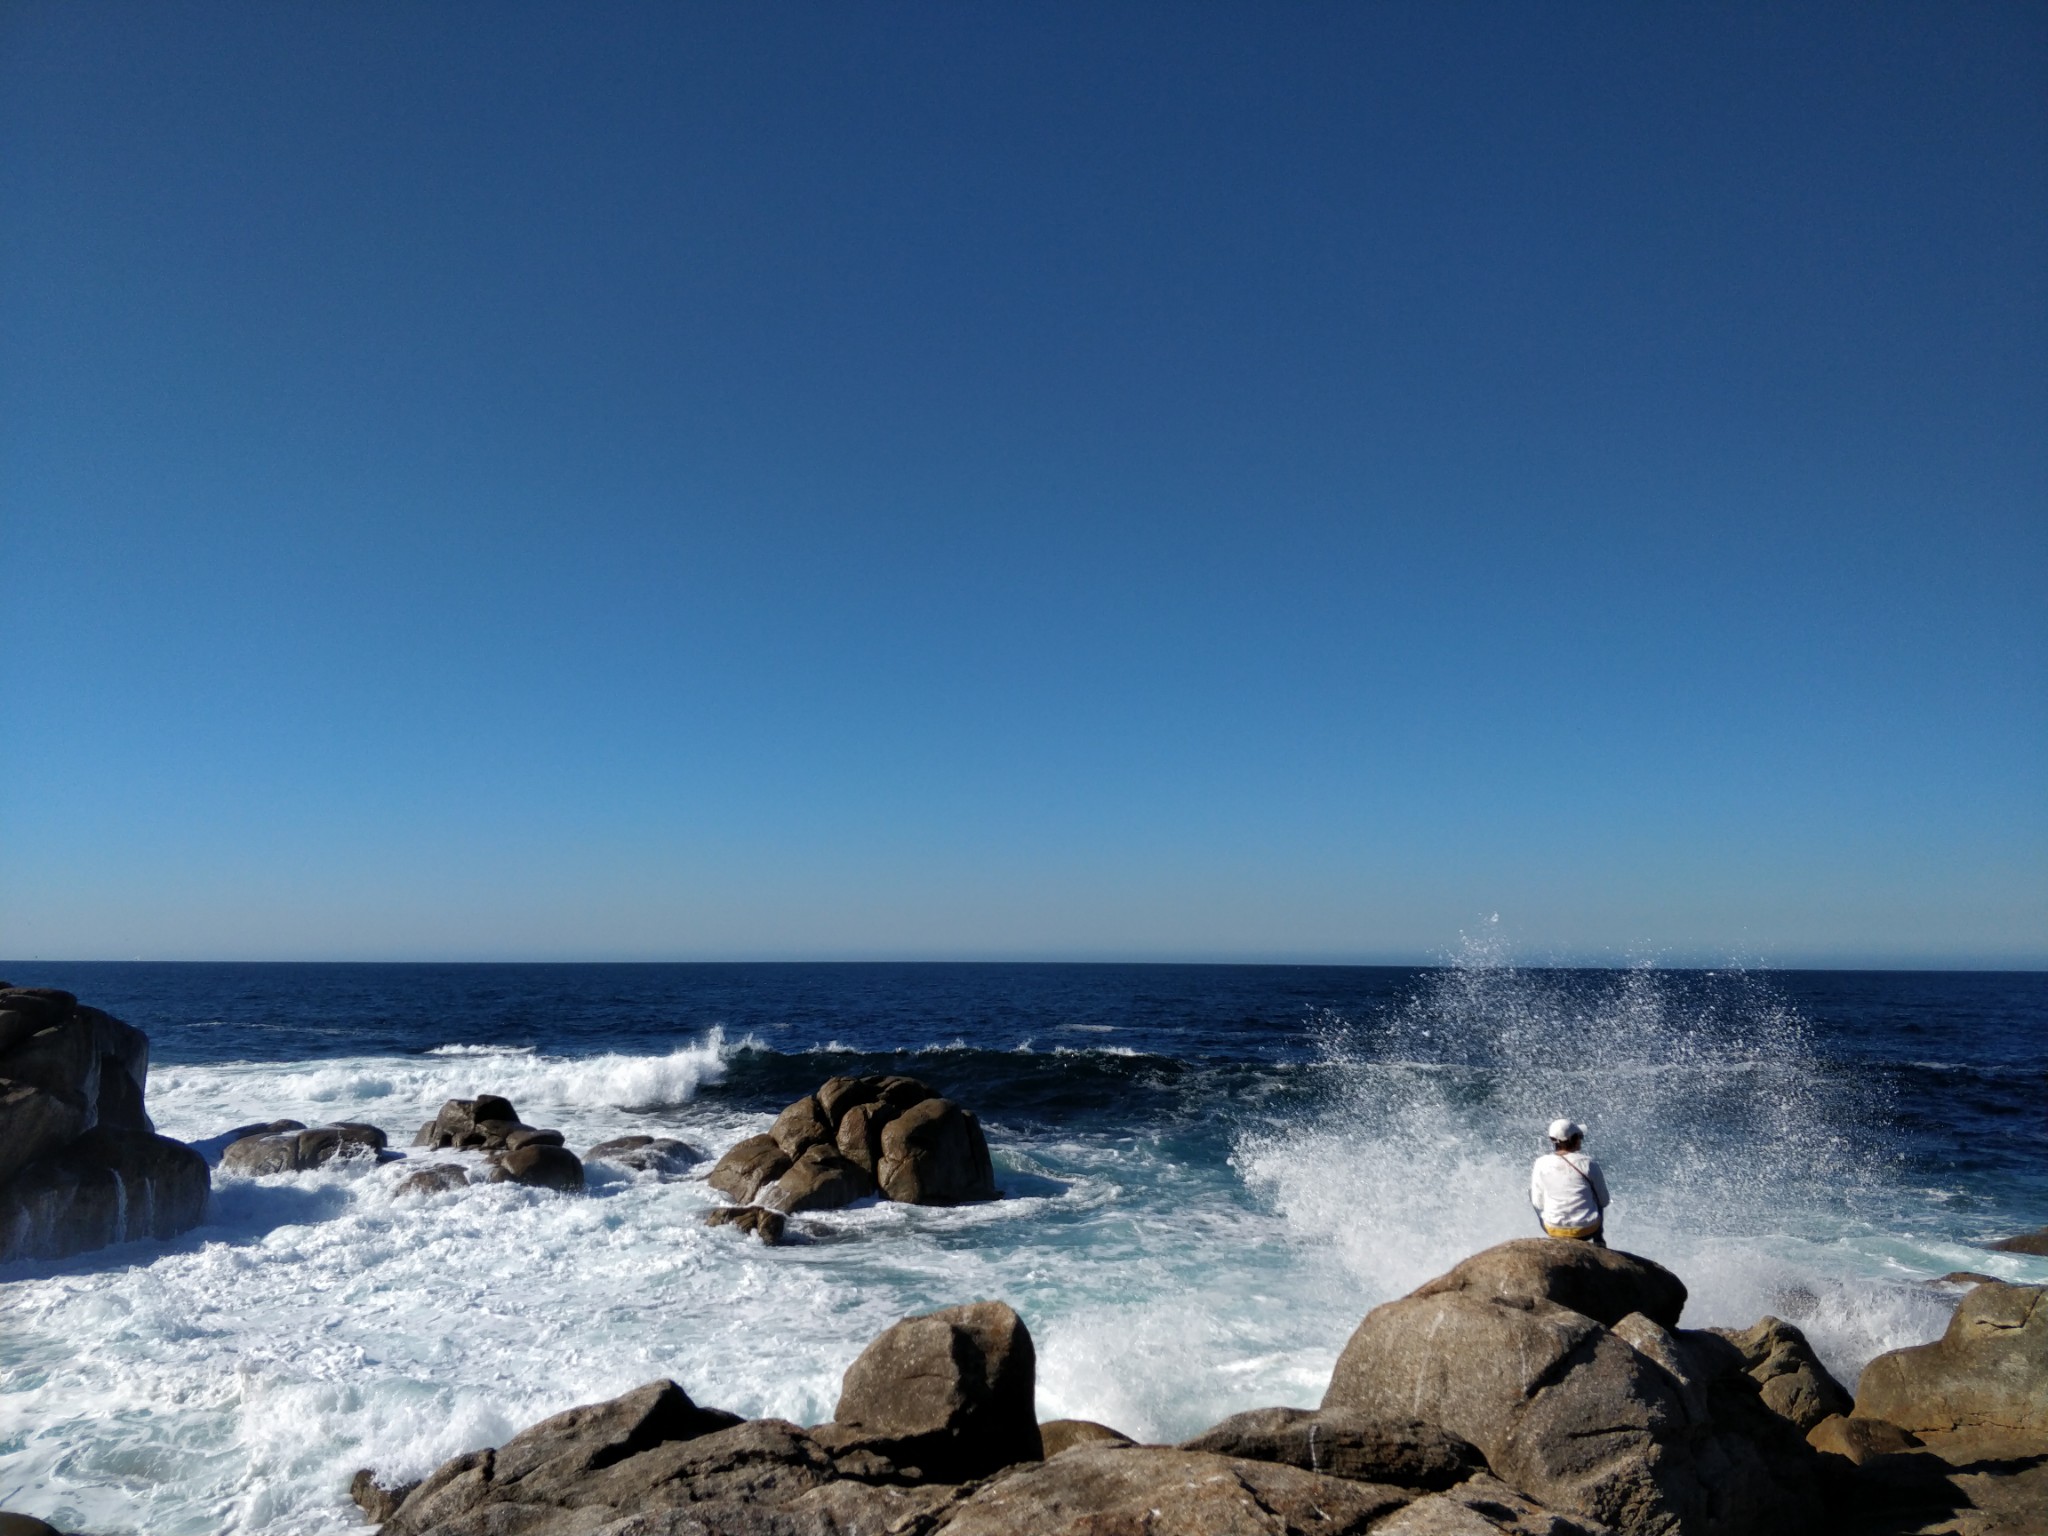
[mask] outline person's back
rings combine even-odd
[[[1570,1120],[1557,1120],[1548,1128],[1553,1151],[1536,1159],[1531,1172],[1531,1200],[1549,1237],[1585,1240],[1604,1244],[1602,1229],[1609,1195],[1599,1164],[1580,1149],[1584,1129]]]

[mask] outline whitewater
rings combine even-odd
[[[1476,963],[1361,982],[1214,974],[1159,987],[1083,967],[761,978],[752,1004],[745,975],[636,979],[577,1012],[542,998],[537,980],[440,977],[412,1013],[387,1002],[423,984],[403,977],[365,998],[320,975],[243,979],[247,1019],[205,1016],[205,977],[56,976],[146,1028],[158,1047],[147,1102],[160,1130],[217,1156],[226,1129],[258,1119],[369,1120],[404,1148],[445,1099],[497,1092],[579,1150],[623,1133],[678,1136],[708,1155],[693,1177],[671,1181],[590,1164],[588,1193],[569,1197],[503,1183],[394,1201],[406,1164],[357,1160],[282,1179],[216,1178],[207,1223],[179,1239],[0,1269],[0,1505],[94,1532],[313,1534],[355,1523],[345,1487],[357,1467],[408,1478],[556,1411],[671,1376],[702,1403],[810,1424],[831,1415],[841,1373],[872,1336],[905,1314],[987,1296],[1014,1304],[1037,1340],[1039,1416],[1095,1418],[1143,1440],[1177,1440],[1245,1407],[1316,1402],[1338,1351],[1362,1314],[1490,1243],[1534,1232],[1525,1183],[1543,1123],[1561,1113],[1584,1120],[1615,1190],[1611,1240],[1673,1267],[1693,1289],[1687,1323],[1745,1326],[1768,1311],[1798,1323],[1845,1382],[1875,1353],[1939,1334],[1954,1294],[1927,1282],[1956,1268],[2040,1281],[2048,1262],[1979,1246],[2041,1195],[2014,1182],[2036,1148],[1999,1099],[2040,1083],[2038,983],[2022,983],[2014,1042],[1958,1062],[1915,1057],[1929,1042],[1820,1026],[1779,980],[1731,973],[1547,973]],[[834,1071],[912,1072],[982,1114],[1005,1200],[946,1210],[877,1203],[798,1217],[783,1248],[703,1225],[709,1161]],[[1928,1084],[1983,1111],[1941,1157],[1927,1152]]]

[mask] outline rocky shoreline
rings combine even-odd
[[[1541,1238],[1490,1248],[1363,1318],[1338,1358],[1321,1402],[1240,1412],[1177,1446],[1140,1445],[1107,1424],[1036,1418],[1036,1355],[1028,1327],[1006,1303],[986,1300],[902,1320],[877,1337],[846,1372],[832,1419],[809,1427],[703,1407],[673,1380],[553,1416],[499,1446],[458,1456],[415,1485],[388,1486],[366,1468],[349,1491],[384,1536],[1070,1536],[1374,1533],[1378,1536],[1724,1536],[1835,1532],[1843,1536],[2038,1536],[2048,1529],[2048,1293],[1960,1272],[1946,1280],[1968,1287],[1942,1340],[1873,1359],[1850,1397],[1791,1324],[1767,1316],[1745,1331],[1685,1328],[1686,1285],[1650,1259]],[[393,1162],[391,1199],[438,1198],[478,1181],[517,1182],[573,1199],[594,1162],[661,1179],[699,1177],[734,1202],[704,1216],[774,1243],[791,1216],[869,1199],[934,1204],[1001,1198],[976,1117],[914,1078],[833,1078],[697,1175],[704,1152],[668,1137],[622,1136],[573,1153],[558,1130],[526,1124],[502,1095],[449,1100],[400,1153],[380,1128],[356,1122],[246,1124],[200,1145],[236,1176],[268,1179],[347,1160]],[[147,1037],[64,992],[0,988],[0,1258],[61,1256],[141,1236],[169,1237],[203,1220],[210,1177],[202,1152],[156,1135],[145,1109]],[[0,1512],[0,1536],[44,1536],[46,1524]]]
[[[1943,1339],[1873,1360],[1853,1402],[1790,1324],[1768,1317],[1744,1332],[1680,1327],[1687,1290],[1669,1270],[1626,1253],[1540,1239],[1500,1244],[1365,1317],[1341,1355],[1320,1405],[1246,1411],[1177,1446],[1138,1445],[1106,1425],[1034,1418],[1035,1356],[1028,1328],[1008,1305],[991,1300],[906,1319],[881,1334],[847,1370],[832,1420],[807,1427],[702,1408],[671,1380],[549,1418],[496,1447],[454,1458],[418,1484],[389,1488],[362,1471],[351,1492],[383,1536],[1246,1536],[1487,1536],[1761,1536],[2039,1533],[2048,1504],[2048,1300],[2043,1287],[1986,1282],[1966,1296]]]

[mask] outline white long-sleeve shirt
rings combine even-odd
[[[1610,1197],[1599,1165],[1584,1152],[1554,1153],[1536,1158],[1531,1172],[1531,1201],[1547,1228],[1582,1229],[1599,1226]]]

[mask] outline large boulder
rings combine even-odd
[[[1386,1423],[1419,1419],[1477,1447],[1496,1476],[1553,1509],[1592,1518],[1625,1533],[1733,1536],[1809,1530],[1819,1514],[1809,1449],[1786,1421],[1766,1409],[1738,1351],[1724,1339],[1673,1331],[1685,1294],[1675,1277],[1649,1261],[1583,1244],[1541,1239],[1500,1245],[1366,1316],[1340,1356],[1321,1408]]]
[[[145,1034],[59,989],[0,987],[0,1261],[20,1257],[60,1257],[143,1236],[168,1237],[202,1220],[211,1179],[203,1157],[155,1133],[144,1103],[150,1050]]]
[[[1035,1353],[1029,1330],[1004,1302],[986,1301],[908,1318],[886,1330],[848,1367],[834,1416],[840,1446],[858,1445],[945,1482],[982,1476],[1014,1463],[1039,1460],[1044,1452],[1035,1411]]]
[[[1922,1436],[1974,1431],[2048,1440],[2048,1298],[2048,1287],[1989,1282],[1976,1286],[1961,1301],[1940,1341],[1885,1353],[1871,1361],[1858,1381],[1854,1415],[1884,1420]]]
[[[1485,1461],[1475,1447],[1436,1426],[1416,1420],[1379,1420],[1338,1409],[1322,1412],[1277,1406],[1238,1413],[1182,1444],[1180,1449],[1290,1465],[1321,1474],[1432,1491],[1453,1487],[1485,1469]]]
[[[1250,1536],[1250,1532],[1290,1536],[1309,1532],[1363,1536],[1379,1519],[1410,1502],[1403,1490],[1321,1475],[1283,1465],[1180,1450],[1106,1444],[1081,1444],[1046,1462],[999,1479],[964,1500],[941,1527],[945,1536],[1170,1536]]]
[[[59,1258],[125,1241],[169,1238],[198,1224],[205,1216],[211,1176],[202,1155],[182,1143],[143,1131],[96,1128],[30,1164],[0,1189],[0,1261],[21,1258]]]
[[[882,1193],[891,1200],[914,1204],[947,1205],[998,1198],[990,1156],[977,1119],[949,1100],[931,1097],[906,1109],[883,1125],[875,1176]]]

